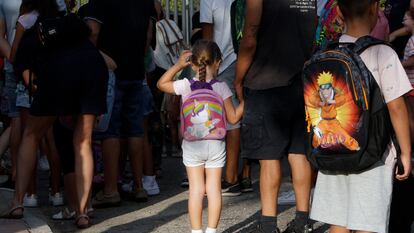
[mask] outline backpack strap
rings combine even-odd
[[[390,44],[382,40],[380,40],[370,36],[365,36],[360,38],[355,42],[355,44],[353,48],[352,48],[354,52],[360,55],[361,54],[367,49],[373,46],[378,45],[386,45],[392,47]]]

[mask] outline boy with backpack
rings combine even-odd
[[[403,97],[412,88],[397,55],[392,48],[368,36],[376,23],[379,4],[377,0],[338,0],[338,11],[346,26],[346,33],[340,37],[338,45],[333,49],[314,55],[304,68],[304,92],[311,139],[310,161],[320,169],[315,190],[311,218],[318,221],[330,224],[330,233],[361,232],[373,232],[384,233],[388,232],[388,222],[394,174],[399,181],[407,179],[411,171],[411,150],[407,110]],[[394,132],[401,150],[399,167],[395,170],[395,162],[398,155],[397,144],[392,138]],[[315,99],[316,95],[319,97],[317,105]]]

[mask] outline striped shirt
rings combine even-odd
[[[412,36],[407,43],[406,48],[405,46],[404,57],[404,61],[408,60],[410,57],[414,56],[414,36]],[[414,68],[405,68],[406,72],[411,84],[414,86]]]

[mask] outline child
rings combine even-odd
[[[384,233],[388,232],[388,221],[392,191],[396,150],[394,145],[391,143],[383,156],[383,160],[371,169],[357,174],[340,174],[323,171],[319,172],[316,186],[311,214],[312,219],[330,224],[330,233],[348,233],[352,230],[358,232],[371,232]],[[395,133],[401,148],[401,158],[404,168],[403,174],[395,176],[399,180],[406,180],[411,171],[411,147],[409,139],[408,120],[407,111],[403,96],[411,90],[411,86],[397,55],[388,45],[378,45],[369,48],[360,55],[367,67],[372,73],[381,90],[387,104]],[[378,8],[378,0],[338,0],[338,10],[343,19],[346,26],[346,33],[340,37],[340,42],[352,43],[361,37],[369,35],[377,20]]]
[[[186,167],[189,180],[189,199],[188,204],[192,233],[202,233],[202,209],[204,195],[207,194],[208,202],[208,227],[205,233],[215,233],[221,213],[221,178],[222,168],[225,164],[225,159],[226,155],[224,139],[220,140],[201,140],[191,141],[184,139],[182,144],[183,156],[183,161]],[[183,52],[177,64],[168,70],[161,78],[158,83],[158,88],[162,91],[171,94],[181,95],[184,101],[192,92],[192,87],[195,83],[198,86],[208,86],[223,99],[225,112],[228,122],[234,124],[240,120],[243,112],[244,102],[235,108],[231,100],[232,94],[229,88],[225,83],[219,82],[214,80],[218,72],[222,57],[220,50],[216,43],[204,40],[200,40],[194,45],[192,53],[188,51]],[[186,79],[176,81],[172,81],[173,77],[179,72],[190,64],[197,75],[192,80]],[[199,114],[198,110],[210,112],[209,108],[205,109],[205,104],[201,109],[194,109],[194,114]],[[194,131],[198,131],[198,127],[194,124]]]
[[[408,42],[404,52],[404,58],[402,64],[406,71],[408,77],[412,86],[414,87],[414,34],[412,33],[412,35]],[[414,141],[414,91],[412,91],[406,95],[406,102],[408,110],[409,116],[411,139],[412,145]],[[405,27],[410,29],[412,31],[410,32],[414,32],[414,21],[410,12],[408,10],[405,15],[403,23]]]

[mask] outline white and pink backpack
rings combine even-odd
[[[226,134],[226,119],[223,100],[220,95],[213,91],[212,85],[218,82],[217,80],[213,80],[209,83],[194,80],[190,80],[191,86],[191,93],[183,100],[181,114],[181,129],[184,139],[188,141],[209,140],[221,140],[225,138]]]

